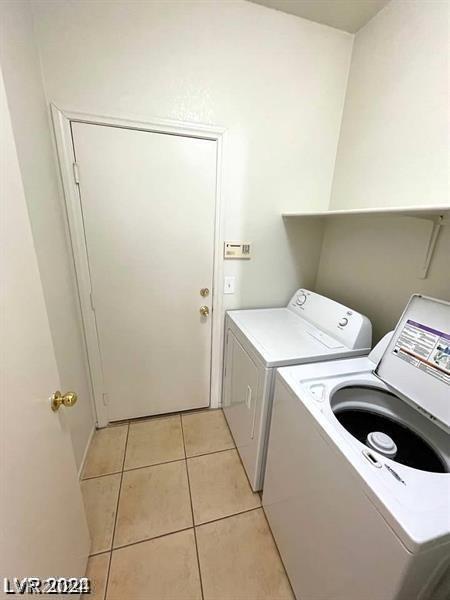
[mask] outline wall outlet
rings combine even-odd
[[[224,294],[234,294],[235,292],[235,277],[233,276],[226,276],[224,279]]]

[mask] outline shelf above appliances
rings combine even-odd
[[[282,213],[282,217],[314,217],[327,218],[343,216],[363,216],[367,215],[382,216],[403,216],[414,217],[433,220],[450,212],[450,205],[442,206],[395,207],[368,208],[354,209],[332,210],[316,211],[318,212],[310,211],[286,212]]]
[[[399,216],[419,218],[431,221],[432,225],[429,234],[423,263],[420,267],[419,272],[419,277],[423,279],[427,277],[434,252],[442,227],[450,224],[450,205],[442,205],[438,206],[396,207],[368,208],[336,210],[287,212],[281,214],[283,218],[302,218],[329,219],[339,217],[366,216],[383,217],[395,217]]]

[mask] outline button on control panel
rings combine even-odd
[[[339,326],[344,327],[348,324],[348,318],[345,317],[341,319],[338,324]]]

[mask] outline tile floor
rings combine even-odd
[[[294,598],[261,506],[260,496],[251,490],[223,414],[221,410],[206,410],[117,424],[95,432],[87,458],[81,484],[92,541],[87,574],[93,583],[93,593],[90,597],[96,600],[281,600]]]

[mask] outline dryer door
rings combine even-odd
[[[260,391],[261,372],[264,375],[264,369],[258,367],[233,334],[231,330],[227,330],[227,346],[224,389],[224,400],[223,409],[235,442],[250,481],[253,487],[253,482],[257,459],[257,439],[259,435],[256,426],[257,407]]]

